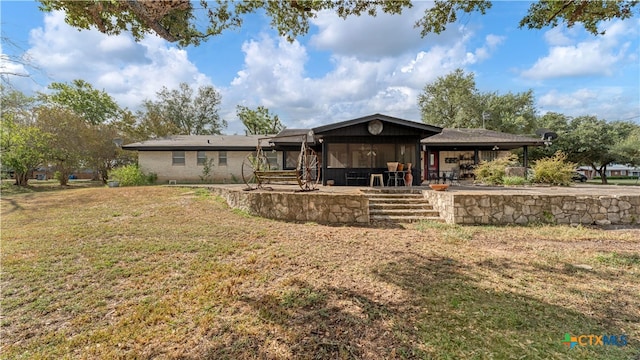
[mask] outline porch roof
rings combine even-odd
[[[497,146],[501,149],[507,150],[525,146],[540,146],[544,145],[544,141],[540,139],[521,135],[506,133],[483,129],[453,128],[444,128],[439,134],[423,139],[421,143],[431,148],[445,148],[449,149],[458,148],[470,148],[474,147],[481,148],[485,147],[489,148]]]

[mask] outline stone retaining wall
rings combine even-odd
[[[424,195],[447,223],[468,224],[517,224],[540,223],[571,224],[594,224],[599,225],[622,224],[640,224],[640,195],[566,195],[522,194],[494,194],[480,193],[476,194],[464,193],[424,191]]]
[[[287,192],[265,191],[245,191],[220,187],[211,187],[211,191],[225,199],[232,208],[242,209],[253,215],[279,220],[292,221],[308,221],[320,223],[369,223],[369,206],[367,197],[357,194],[337,194],[314,192]]]

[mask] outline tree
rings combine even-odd
[[[599,22],[618,18],[623,20],[633,17],[633,8],[638,5],[638,1],[584,0],[554,1],[547,0],[531,4],[527,15],[520,21],[519,26],[531,29],[540,29],[547,26],[556,27],[559,22],[564,22],[569,28],[574,26],[577,23],[581,23],[587,31],[595,35],[604,34],[604,31],[599,31],[598,26]]]
[[[478,120],[479,99],[473,72],[466,75],[462,69],[456,69],[454,72],[437,78],[433,83],[427,84],[424,88],[423,93],[419,95],[418,102],[421,112],[422,121],[429,124],[445,127],[479,127],[479,122],[482,118],[482,114]]]
[[[42,99],[46,102],[56,104],[70,109],[79,116],[83,117],[88,124],[101,124],[115,120],[120,116],[121,109],[109,94],[104,91],[94,89],[92,85],[82,80],[76,79],[70,84],[55,82],[49,85],[49,89],[54,91],[52,95],[41,94]]]
[[[47,144],[49,149],[47,156],[47,160],[54,165],[60,185],[67,185],[69,177],[72,173],[83,165],[87,165],[86,149],[87,149],[86,141],[87,137],[90,132],[90,125],[85,122],[83,118],[79,116],[72,111],[61,107],[56,107],[42,106],[37,109],[37,125],[39,129],[48,134]]]
[[[250,109],[244,106],[238,105],[237,108],[237,116],[239,117],[246,128],[245,133],[248,135],[261,135],[276,134],[283,130],[285,127],[280,121],[278,115],[271,115],[268,109],[262,106],[258,106],[255,110]]]
[[[15,174],[16,185],[27,186],[31,174],[37,167],[42,165],[48,150],[46,145],[47,135],[34,126],[34,119],[33,110],[36,99],[26,96],[21,92],[0,85],[1,94],[0,99],[1,124],[0,129],[0,150],[2,154],[2,164],[3,170],[13,170]]]
[[[0,150],[2,153],[2,167],[15,171],[15,184],[19,186],[27,186],[32,173],[35,169],[44,163],[48,149],[47,144],[49,136],[33,125],[25,125],[14,121],[12,114],[7,114],[3,113],[0,125]]]
[[[636,166],[640,165],[640,126],[631,124],[633,128],[625,139],[619,142],[614,145],[613,152],[619,156],[621,160],[620,163]]]
[[[34,120],[33,110],[36,105],[36,99],[30,97],[19,91],[0,85],[0,110],[4,116],[11,114],[12,120],[20,124],[26,125],[33,124]]]
[[[466,74],[462,69],[457,69],[453,72],[439,78],[424,87],[423,93],[419,95],[418,100],[423,122],[444,127],[458,127],[483,128],[511,133],[529,134],[534,131],[536,116],[535,118],[534,96],[531,90],[521,93],[510,93],[503,95],[496,93],[482,93],[477,90],[473,73]]]
[[[41,69],[34,62],[32,57],[22,48],[8,37],[1,35],[0,40],[4,49],[0,55],[0,59],[2,62],[2,66],[0,66],[0,86],[8,88],[12,88],[11,77],[27,78],[31,76],[28,70],[41,71]],[[17,55],[7,54],[7,48],[11,48],[15,54],[22,53],[22,55]]]
[[[244,16],[263,10],[271,20],[271,26],[277,29],[281,36],[286,36],[291,40],[297,36],[307,34],[309,27],[309,20],[317,16],[318,12],[325,10],[335,10],[338,15],[344,18],[365,13],[374,16],[379,8],[386,13],[401,13],[402,9],[411,6],[410,0],[385,1],[387,0],[356,1],[350,0],[303,0],[281,1],[264,0],[231,2],[225,1],[210,2],[200,1],[200,9],[196,9],[190,0],[161,1],[122,0],[91,2],[81,2],[74,0],[39,0],[43,11],[63,10],[66,14],[65,21],[72,26],[82,29],[96,28],[105,34],[114,35],[129,30],[138,41],[148,33],[154,33],[170,42],[177,42],[182,46],[199,45],[201,41],[229,29],[242,27]],[[207,17],[209,23],[206,29],[202,29],[197,26],[203,17]]]
[[[99,180],[106,184],[108,180],[110,171],[116,167],[133,163],[131,152],[119,149],[114,142],[114,140],[121,137],[121,132],[112,124],[100,124],[90,126],[83,140],[83,146],[84,150],[83,155],[84,160],[88,166],[94,169]]]
[[[543,151],[547,153],[560,150],[566,154],[569,161],[582,165],[590,165],[600,176],[603,184],[607,184],[606,170],[609,165],[615,163],[626,163],[633,162],[640,146],[635,136],[638,126],[632,123],[622,121],[608,122],[593,116],[582,116],[574,118],[567,117],[561,114],[551,113],[540,118],[540,124],[558,134],[558,136],[549,147]],[[627,152],[626,144],[631,147]]]
[[[157,136],[164,136],[177,134],[190,135],[199,135],[220,134],[222,129],[227,126],[227,122],[219,117],[218,110],[221,100],[221,95],[211,86],[204,86],[199,88],[197,94],[194,95],[194,91],[187,83],[181,83],[178,89],[170,90],[165,87],[159,92],[157,101],[145,101],[144,106],[147,113],[141,113],[139,117],[143,118],[141,126],[148,128],[150,134]]]
[[[289,1],[259,0],[231,2],[225,1],[209,2],[202,0],[198,9],[190,0],[158,1],[120,0],[88,2],[73,0],[39,0],[43,11],[63,10],[66,14],[65,21],[72,26],[82,29],[96,28],[103,33],[113,35],[129,31],[138,41],[148,33],[154,33],[170,42],[176,42],[183,46],[199,45],[201,41],[230,29],[242,27],[245,15],[262,11],[271,19],[271,26],[291,41],[298,36],[306,34],[309,29],[309,21],[323,11],[333,11],[342,18],[363,15],[376,16],[378,11],[391,14],[400,14],[404,9],[413,7],[411,0],[293,0]],[[548,1],[533,3],[520,22],[520,27],[539,29],[546,26],[556,26],[562,23],[570,28],[580,22],[590,33],[599,34],[597,26],[600,21],[631,18],[639,1],[576,0]],[[460,12],[465,13],[479,12],[484,15],[493,2],[485,0],[470,1],[464,0],[437,0],[414,25],[420,29],[422,36],[432,33],[442,33],[448,24],[456,22]],[[209,20],[206,29],[199,25],[205,17]]]
[[[485,128],[509,133],[520,134],[531,134],[535,132],[536,118],[536,112],[534,104],[535,100],[532,89],[521,93],[509,93],[502,95],[496,93],[482,94],[481,99],[477,102],[481,104],[481,108],[477,117],[482,117],[485,121]]]

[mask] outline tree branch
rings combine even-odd
[[[159,14],[161,17],[157,18],[153,17],[147,10],[147,9],[140,1],[136,0],[128,0],[127,3],[132,12],[137,16],[157,34],[157,35],[170,42],[175,42],[181,39],[171,34],[164,26],[160,24],[159,20],[161,19],[164,14]]]

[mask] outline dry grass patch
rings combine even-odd
[[[158,187],[86,189],[6,196],[2,200],[2,287],[1,354],[7,358],[51,358],[70,357],[95,358],[137,357],[242,359],[265,358],[279,359],[318,358],[345,359],[430,358],[627,359],[639,356],[640,320],[640,235],[637,230],[615,231],[554,226],[524,227],[467,227],[425,223],[399,228],[369,227],[343,227],[277,222],[234,211],[206,191]],[[581,347],[570,350],[561,343],[565,334],[626,334],[632,342],[626,347]]]

